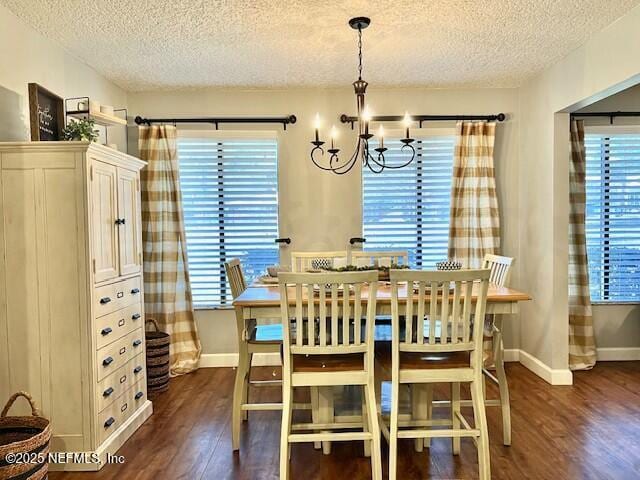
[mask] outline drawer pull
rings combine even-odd
[[[131,316],[132,320],[136,320],[140,318],[142,316],[138,313],[135,314]]]
[[[119,380],[119,381],[121,384],[125,382],[127,378],[126,374],[125,376],[124,374]]]
[[[137,347],[143,342],[139,339],[138,339],[133,342],[133,347]]]
[[[102,304],[103,305],[108,303],[111,302],[111,298],[109,297],[104,297],[100,299],[100,304]]]
[[[119,351],[119,354],[122,355],[126,352],[126,347],[122,347]]]
[[[135,399],[138,400],[144,396],[142,395],[144,395],[142,391],[138,392],[135,396]]]
[[[112,417],[108,418],[104,424],[105,429],[106,428],[109,428],[111,425],[115,423],[115,419]]]
[[[118,321],[118,326],[122,327],[123,326],[125,325],[125,319],[123,318]]]
[[[101,332],[101,335],[105,336],[111,333],[112,331],[113,330],[109,327],[105,327]]]
[[[142,366],[138,366],[133,370],[134,374],[138,374],[142,369]]]
[[[117,292],[116,297],[118,298],[122,298],[124,296],[124,292],[122,290],[121,292]]]
[[[121,412],[127,411],[126,410],[128,407],[128,403],[125,403],[121,408]]]
[[[111,364],[114,361],[112,357],[110,356],[106,358],[102,361],[103,366],[107,366]]]
[[[103,397],[108,397],[113,393],[114,389],[112,387],[108,387],[103,393]]]
[[[131,294],[138,294],[140,292],[139,288],[134,288],[131,290]]]

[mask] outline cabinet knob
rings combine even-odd
[[[142,316],[138,313],[135,314],[131,316],[132,320],[136,320],[140,318]]]
[[[106,358],[102,361],[103,366],[107,366],[111,364],[114,361],[112,357],[110,356]]]
[[[104,424],[105,429],[106,428],[109,428],[111,425],[115,423],[115,419],[112,417],[108,418]]]
[[[131,290],[131,294],[138,294],[140,292],[139,288],[135,288]]]
[[[135,395],[135,399],[138,400],[144,395],[142,391],[140,391]]]
[[[133,342],[133,347],[135,347],[139,346],[142,342],[140,339],[138,339]]]
[[[101,335],[105,336],[111,333],[112,332],[112,328],[110,327],[106,327],[101,331]]]
[[[111,387],[110,387],[103,392],[103,397],[107,397],[111,395],[113,393],[114,389]]]
[[[109,297],[104,297],[100,299],[100,304],[102,304],[103,305],[108,303],[111,302],[111,298]]]
[[[142,366],[138,366],[133,370],[134,374],[135,374],[139,373],[142,369]]]
[[[115,222],[116,225],[123,225],[125,224],[125,220],[124,218],[122,219],[116,219]]]

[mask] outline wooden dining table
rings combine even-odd
[[[237,320],[246,324],[248,319],[267,319],[279,321],[281,317],[280,288],[277,284],[264,284],[259,281],[255,281],[241,294],[233,302]],[[489,283],[486,307],[486,314],[497,314],[492,318],[499,319],[501,329],[504,315],[519,313],[519,302],[531,300],[529,295],[514,289]],[[357,423],[362,421],[361,415],[351,409],[338,413],[334,407],[334,391],[325,388],[320,390],[318,421],[325,423],[334,422]],[[379,282],[376,297],[376,307],[377,323],[379,318],[388,324],[391,311],[391,286],[389,282]],[[400,284],[398,292],[398,309],[400,316],[405,312],[408,297],[406,284]],[[288,296],[292,315],[295,308],[295,288],[289,287]],[[323,448],[325,455],[331,451],[329,442],[323,442]],[[500,406],[499,401],[487,400],[486,406]],[[376,340],[390,341],[390,329],[389,334],[380,339],[377,334]],[[472,293],[472,302],[475,302],[476,288],[475,284]],[[245,375],[246,372],[239,367],[236,375]],[[412,297],[416,302],[418,298],[417,292],[412,292]],[[329,292],[326,296],[326,301],[330,302],[331,296]],[[316,304],[319,300],[319,296],[314,294]],[[366,297],[366,287],[363,287],[363,296]],[[305,289],[302,294],[306,298],[307,294]]]
[[[243,319],[267,319],[280,318],[280,290],[278,285],[267,285],[255,282],[233,301],[233,306],[237,309],[241,309]],[[516,314],[519,310],[519,302],[531,300],[531,297],[527,294],[511,288],[489,284],[486,309],[486,314]],[[376,315],[391,315],[391,287],[389,282],[379,282],[376,297]],[[398,286],[399,311],[401,315],[407,302],[407,284]],[[291,306],[295,305],[295,291],[294,287],[289,287],[289,300]],[[475,284],[472,294],[472,302],[475,298]],[[413,298],[417,301],[418,294],[413,291]],[[363,296],[366,296],[366,287],[363,287]],[[327,294],[328,301],[331,295]]]

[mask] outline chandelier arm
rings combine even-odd
[[[310,156],[313,163],[319,168],[326,171],[334,171],[332,170],[334,169],[325,167],[319,164],[317,160],[316,160],[314,156],[318,151],[323,155],[324,155],[324,150],[321,146],[317,145],[312,149],[311,154]]]
[[[412,152],[411,158],[406,162],[402,164],[398,165],[386,165],[385,168],[392,169],[400,169],[405,167],[409,165],[414,161],[416,154],[415,148],[412,145],[408,144],[404,144],[400,149],[402,152],[405,148],[409,148]]]
[[[342,175],[347,173],[352,170],[355,165],[357,161],[358,155],[359,149],[360,151],[359,145],[362,140],[359,139],[354,152],[351,156],[348,161],[332,170],[334,174]]]

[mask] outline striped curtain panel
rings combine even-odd
[[[571,148],[570,175],[570,208],[569,243],[569,365],[572,370],[589,369],[596,364],[596,351],[590,298],[588,265],[586,247],[585,222],[586,191],[585,182],[586,158],[584,140],[584,127],[582,121],[572,120],[570,128]]]
[[[201,346],[194,319],[191,290],[188,272],[184,224],[176,144],[177,130],[172,126],[144,126],[139,128],[139,157],[149,163],[142,171],[142,213],[145,303],[146,317],[156,319],[162,330],[171,335],[170,353],[171,375],[179,375],[191,372],[197,368],[201,352]]]
[[[480,268],[485,254],[498,254],[500,244],[499,211],[495,182],[493,157],[496,123],[492,122],[458,122],[456,126],[456,141],[455,145],[451,201],[448,256],[461,262],[464,268]]]

